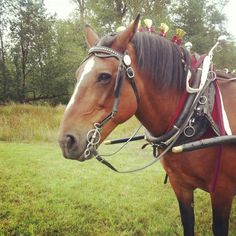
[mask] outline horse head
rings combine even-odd
[[[65,157],[71,159],[82,161],[93,157],[88,149],[88,144],[93,135],[96,140],[93,144],[99,145],[117,125],[129,119],[137,111],[137,91],[133,92],[139,87],[138,81],[133,87],[126,77],[136,72],[137,68],[134,56],[135,53],[130,46],[131,41],[137,30],[139,19],[139,15],[134,22],[126,29],[118,34],[109,35],[100,39],[95,32],[90,26],[86,26],[85,35],[87,44],[89,48],[89,52],[88,56],[82,63],[76,72],[76,85],[72,96],[66,108],[63,119],[60,126],[59,139],[59,143]],[[100,124],[106,123],[101,129]],[[96,134],[93,133],[94,128]],[[99,130],[98,134],[95,130]]]

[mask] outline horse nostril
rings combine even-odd
[[[76,138],[74,136],[70,135],[66,135],[66,146],[68,150],[71,150],[76,144]]]

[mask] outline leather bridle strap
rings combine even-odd
[[[112,119],[114,118],[118,111],[118,107],[120,99],[120,94],[125,76],[126,75],[129,80],[134,92],[138,104],[139,100],[138,90],[134,80],[134,71],[131,65],[131,60],[130,56],[126,53],[125,54],[121,54],[111,48],[106,47],[102,46],[95,46],[89,49],[88,56],[85,60],[87,60],[92,54],[96,57],[103,58],[108,58],[112,57],[116,58],[119,62],[118,70],[115,85],[114,91],[114,95],[115,99],[113,104],[112,111],[100,122],[94,124],[94,129],[90,130],[87,134],[87,140],[88,144],[84,152],[85,159],[92,153],[95,156],[97,160],[101,162],[98,156],[94,153],[96,150],[96,146],[99,142],[101,137],[100,133],[104,125],[108,123]]]
[[[110,48],[104,47],[94,46],[89,51],[89,56],[92,54],[98,57],[103,58],[114,57],[119,60],[119,64],[115,87],[114,91],[115,99],[111,113],[102,121],[99,123],[94,124],[95,129],[88,132],[87,137],[88,135],[88,145],[86,150],[89,156],[90,152],[96,159],[98,161],[105,165],[109,168],[116,172],[121,173],[130,173],[139,171],[144,169],[152,165],[162,158],[172,147],[177,139],[181,133],[177,133],[174,140],[170,143],[166,149],[152,161],[144,166],[133,170],[121,171],[118,170],[111,164],[100,155],[99,154],[95,146],[99,143],[101,137],[100,132],[105,124],[115,116],[118,110],[119,99],[125,72],[129,80],[132,87],[138,103],[139,99],[137,87],[134,80],[134,72],[131,66],[131,60],[128,54],[122,55]],[[90,132],[91,138],[89,138],[89,134]]]
[[[92,54],[100,58],[107,58],[112,57],[116,58],[119,62],[118,71],[116,79],[116,84],[114,90],[114,94],[115,98],[112,109],[111,113],[106,117],[105,116],[104,120],[99,123],[101,128],[110,120],[115,116],[118,111],[118,106],[120,98],[120,94],[123,83],[125,71],[129,80],[137,101],[138,104],[139,102],[139,97],[138,90],[136,84],[134,80],[134,71],[132,67],[131,66],[131,60],[128,54],[121,54],[111,48],[106,47],[102,46],[95,46],[91,48],[90,48],[88,53],[90,57]]]

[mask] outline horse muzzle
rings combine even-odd
[[[92,154],[85,157],[84,152],[87,145],[85,141],[84,144],[80,143],[79,144],[79,140],[76,136],[69,134],[64,136],[59,139],[59,144],[63,153],[63,156],[68,159],[76,160],[80,161],[84,161],[92,158]]]

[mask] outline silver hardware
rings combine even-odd
[[[184,131],[184,135],[189,138],[194,136],[195,132],[195,130],[193,126],[188,126],[186,127],[185,127]]]
[[[131,59],[129,55],[127,54],[123,57],[123,61],[126,66],[130,66],[131,64]]]
[[[211,70],[210,72],[209,70],[208,76],[208,80],[214,81],[217,77],[215,72]]]
[[[185,42],[185,47],[190,53],[192,46],[193,46],[191,42],[187,42],[186,44]]]
[[[84,152],[84,157],[87,158],[89,157],[91,153],[91,149],[96,147],[97,143],[98,145],[101,139],[101,135],[100,131],[101,131],[100,125],[99,123],[95,123],[94,126],[95,128],[90,130],[89,132],[88,130],[87,137],[87,143],[88,143],[86,148]]]
[[[219,35],[217,42],[218,40],[219,44],[223,44],[227,42],[228,40],[226,35],[221,35],[220,37]]]
[[[91,48],[90,48],[88,52],[88,54],[95,53],[105,53],[112,54],[119,58],[120,59],[122,58],[121,54],[120,54],[112,49],[107,47],[99,46],[95,46]]]
[[[86,149],[84,152],[84,158],[86,159],[90,156],[91,152],[89,148],[88,149],[88,145]]]
[[[207,97],[205,96],[201,96],[199,99],[199,104],[203,105],[206,104],[207,100]]]
[[[189,122],[188,126],[185,127],[184,131],[184,135],[189,138],[194,136],[195,132],[196,132],[195,127],[194,129],[193,125],[195,121],[195,119],[191,119]]]
[[[130,78],[134,78],[135,74],[134,75],[134,71],[132,67],[128,67],[126,70],[127,76]]]
[[[204,111],[200,108],[202,107],[198,107],[194,110],[196,110],[196,115],[198,116],[202,116],[203,112]]]

